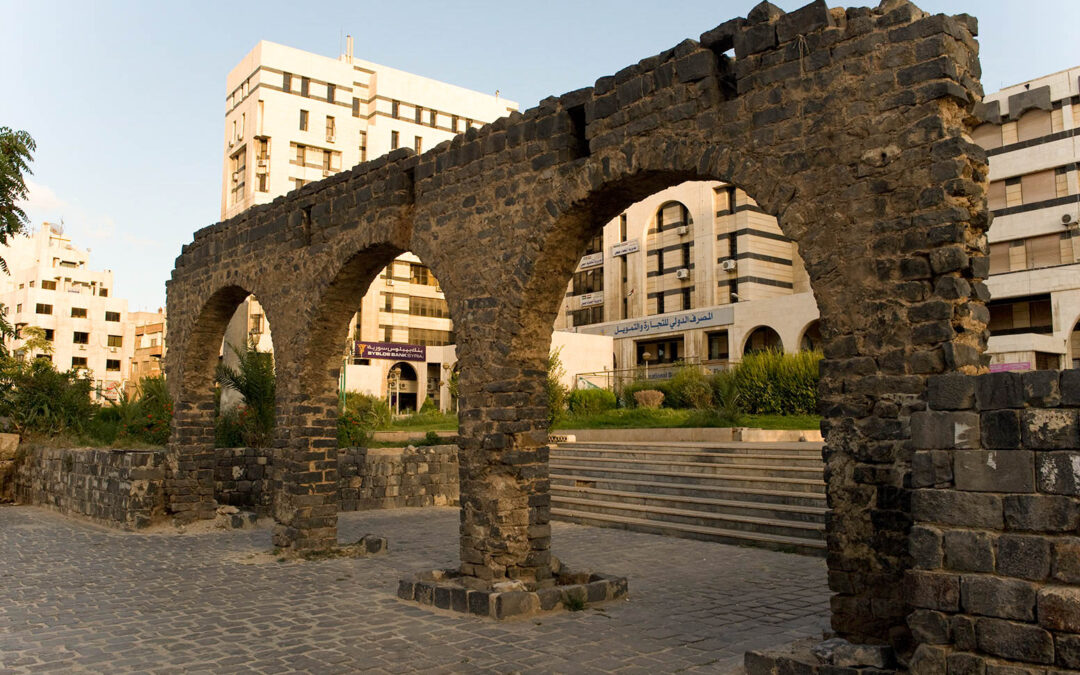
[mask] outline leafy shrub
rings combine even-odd
[[[765,351],[746,355],[733,369],[733,376],[743,409],[752,414],[812,414],[817,412],[817,386],[819,378],[819,362],[823,355],[816,351],[806,351],[793,354],[785,354],[773,351]]]
[[[614,393],[605,389],[589,388],[591,389],[580,389],[572,391],[569,396],[569,411],[576,415],[590,415],[599,413],[616,407],[617,401]]]
[[[703,409],[710,407],[712,403],[712,391],[705,374],[698,365],[683,365],[677,370],[672,378],[666,383],[665,402],[668,407]]]
[[[742,398],[738,388],[734,372],[730,369],[714,373],[709,381],[712,392],[713,404],[711,411],[715,417],[715,421],[718,426],[739,426],[743,420]]]
[[[433,446],[443,444],[443,440],[436,431],[427,431],[423,439],[415,442],[414,445],[419,446]]]
[[[419,413],[424,414],[431,413],[435,413],[439,412],[438,408],[435,402],[432,398],[428,397],[424,401],[420,408]]]
[[[0,399],[0,416],[11,417],[16,431],[54,435],[67,431],[82,432],[95,411],[90,398],[91,382],[73,370],[58,372],[50,361],[39,359],[20,361],[9,357],[4,359],[1,375],[3,395]]]
[[[232,409],[223,411],[217,416],[215,424],[215,446],[221,448],[245,447],[245,433],[248,422],[249,414],[246,407],[239,406]]]
[[[673,399],[668,382],[664,381],[646,380],[634,380],[628,384],[624,385],[620,393],[620,399],[624,408],[632,408],[637,406],[636,393],[642,391],[659,391],[664,394],[665,401],[669,403],[664,407],[672,407],[669,402]]]
[[[384,399],[364,393],[351,393],[346,396],[344,408],[340,411],[338,419],[338,447],[366,447],[371,441],[375,430],[389,426],[392,418],[389,406]]]
[[[241,416],[246,426],[243,431],[244,445],[251,447],[268,447],[272,442],[275,423],[276,383],[273,354],[259,351],[253,339],[249,343],[239,348],[233,345],[228,345],[237,358],[237,368],[219,364],[216,375],[216,381],[222,388],[237,391],[243,398],[244,404]]]
[[[561,361],[561,347],[549,354],[546,365],[547,373],[545,386],[547,395],[548,411],[548,424],[550,428],[563,417],[566,409],[568,392],[566,387],[560,382],[560,378],[565,374]]]
[[[664,400],[665,396],[662,392],[655,390],[643,390],[634,393],[635,401],[638,407],[653,409],[659,408]]]
[[[337,424],[338,447],[365,447],[371,440],[373,433],[368,420],[355,411],[346,409],[339,414]]]

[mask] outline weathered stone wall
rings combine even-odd
[[[1058,668],[1080,672],[1080,370],[989,374],[973,377],[953,373],[929,380],[929,409],[912,415],[913,473],[911,552],[915,569],[909,573],[911,604],[916,608],[907,621],[919,646],[911,670],[920,673],[1043,673]],[[1031,668],[1023,670],[994,670],[1006,664]]]
[[[342,449],[338,451],[340,510],[345,511],[388,508],[456,505],[459,497],[457,445],[440,445],[439,446],[396,448],[354,448]]]
[[[338,503],[341,511],[405,507],[439,506],[457,504],[459,496],[457,448],[454,444],[423,447],[378,448],[344,448],[337,451]],[[271,450],[248,448],[217,448],[215,452],[215,495],[218,502],[253,511],[262,516],[272,513],[275,491],[280,488],[280,478],[275,479]]]
[[[518,579],[531,588],[552,583],[545,371],[552,325],[572,272],[592,235],[633,202],[685,180],[724,180],[745,189],[799,247],[819,305],[825,356],[821,382],[829,496],[828,559],[835,631],[854,640],[906,644],[908,606],[903,583],[910,559],[910,416],[925,408],[926,377],[940,372],[979,372],[987,337],[986,158],[969,136],[981,90],[975,19],[926,14],[905,0],[884,0],[875,8],[830,9],[821,0],[788,14],[769,4],[594,83],[445,142],[419,157],[404,148],[197,232],[178,259],[167,289],[171,347],[165,363],[175,400],[169,506],[183,519],[213,515],[212,374],[225,324],[246,294],[255,292],[273,329],[278,384],[276,451],[281,455],[282,496],[274,502],[276,545],[303,548],[335,546],[337,505],[336,386],[349,319],[374,275],[402,250],[417,253],[440,280],[455,322],[460,369],[460,572],[478,585]]]
[[[42,506],[67,514],[86,516],[105,525],[127,529],[145,528],[165,515],[165,450],[59,449],[27,448],[18,461],[15,478],[15,495],[18,503]]]

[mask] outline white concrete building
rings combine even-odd
[[[1006,88],[985,98],[988,122],[975,129],[974,140],[988,151],[990,171],[989,207],[995,216],[988,235],[991,250],[989,288],[991,369],[1000,370],[1080,368],[1080,169],[1080,67],[1075,67]]]
[[[28,325],[42,328],[53,347],[52,354],[37,353],[26,356],[50,359],[58,370],[76,369],[85,371],[94,381],[94,394],[100,398],[115,398],[123,389],[123,383],[128,377],[134,346],[134,324],[129,321],[127,300],[116,296],[112,272],[108,270],[97,271],[89,268],[89,253],[74,246],[59,225],[46,223],[30,236],[20,236],[9,240],[2,253],[10,268],[10,275],[0,275],[0,300],[18,336]],[[18,338],[8,347],[14,350],[22,347],[26,340]]]

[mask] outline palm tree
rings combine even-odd
[[[249,438],[245,441],[254,447],[268,447],[273,438],[273,430],[275,422],[275,406],[276,384],[273,357],[272,353],[260,352],[253,338],[249,343],[239,348],[231,344],[227,345],[237,357],[237,368],[222,364],[217,367],[216,380],[221,387],[238,392],[243,398],[246,406],[252,416]]]
[[[25,212],[19,207],[18,202],[26,199],[28,194],[23,175],[33,175],[28,163],[32,160],[31,153],[36,150],[36,142],[26,131],[13,131],[5,126],[0,128],[0,244],[6,243],[7,239],[21,233],[28,221]],[[0,270],[8,272],[6,261],[0,256]]]

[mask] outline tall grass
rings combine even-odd
[[[823,356],[819,351],[807,351],[789,354],[772,351],[765,351],[746,355],[733,370],[734,381],[744,410],[752,414],[813,414],[817,412],[817,386],[819,378],[819,362]]]

